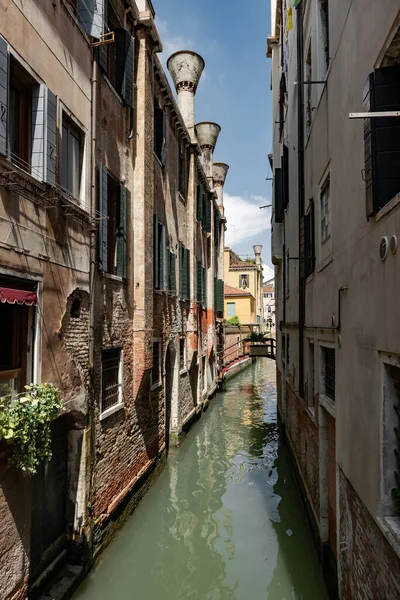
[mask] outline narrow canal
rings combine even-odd
[[[164,470],[136,511],[74,596],[74,600],[256,600],[328,600],[316,554],[285,449],[278,437],[274,362],[258,358],[256,363],[229,382],[225,391],[214,398],[209,409],[195,425],[180,449],[171,452]]]

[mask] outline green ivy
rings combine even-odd
[[[240,326],[240,321],[238,317],[239,316],[234,316],[227,320],[230,325],[239,326]]]
[[[32,473],[36,473],[39,462],[51,460],[51,422],[59,413],[62,406],[61,391],[51,383],[25,385],[26,393],[17,397],[11,395],[0,398],[0,440],[4,440],[13,446],[13,454],[10,461],[20,469]]]

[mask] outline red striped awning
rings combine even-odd
[[[36,306],[38,302],[38,298],[36,292],[10,288],[0,287],[0,302],[5,303],[23,305],[32,306],[32,305]]]

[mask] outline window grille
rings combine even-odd
[[[102,351],[102,391],[101,408],[102,412],[118,404],[122,403],[122,373],[121,348],[113,348]]]
[[[323,350],[324,377],[324,389],[325,393],[331,400],[335,401],[335,348],[330,348],[324,347]]]

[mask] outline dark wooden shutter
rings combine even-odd
[[[160,276],[159,255],[159,226],[158,219],[156,214],[154,214],[153,221],[153,281],[155,289],[159,289]]]
[[[185,256],[185,267],[186,279],[185,296],[186,300],[190,300],[190,250],[185,248],[184,250]]]
[[[201,262],[197,260],[196,263],[196,299],[198,304],[201,304],[202,300],[202,266]]]
[[[224,311],[224,282],[223,280],[219,280],[219,312],[223,313]]]
[[[204,226],[204,231],[208,233],[212,233],[211,232],[212,208],[211,201],[207,194],[205,194],[205,218],[203,222]]]
[[[283,145],[283,155],[281,160],[282,174],[282,194],[283,208],[286,209],[289,203],[289,156],[288,147],[285,145]]]
[[[126,278],[127,274],[127,200],[129,196],[129,192],[125,186],[121,185],[119,191],[119,220],[117,226],[117,237],[116,241],[117,251],[117,274],[119,277]]]
[[[162,137],[161,158],[161,162],[164,167],[166,164],[166,125],[167,127],[166,112],[162,110]]]
[[[7,156],[7,135],[8,113],[9,76],[9,55],[7,42],[0,36],[0,154]]]
[[[182,252],[182,276],[183,280],[182,291],[182,299],[187,301],[188,297],[188,253],[187,249],[183,247]]]
[[[170,257],[169,278],[169,290],[173,293],[177,292],[176,291],[176,255],[172,252],[170,252]]]
[[[308,212],[304,218],[304,227],[305,249],[305,277],[307,277],[314,272],[315,264],[315,251],[314,208],[314,204],[313,200],[310,200],[310,207]]]
[[[108,172],[105,165],[101,164],[99,168],[99,210],[100,214],[99,229],[99,244],[98,248],[99,252],[99,267],[101,271],[108,272],[108,263],[107,259],[108,251],[108,218],[107,220],[108,212]]]
[[[182,300],[183,298],[183,246],[181,242],[179,242],[178,249],[179,272],[179,295]]]
[[[128,31],[119,27],[115,32],[115,54],[116,58],[115,73],[115,88],[127,106],[133,107],[134,91],[134,39]]]
[[[214,217],[214,242],[217,253],[219,250],[219,236],[220,232],[219,230],[220,226],[220,222],[217,216],[215,214]]]
[[[386,118],[373,118],[364,120],[365,166],[366,195],[367,203],[367,216],[369,217],[375,214],[393,198],[400,190],[400,123],[398,117]],[[400,111],[400,66],[377,69],[369,76],[364,91],[364,108],[365,112],[374,111]]]
[[[98,63],[103,72],[107,74],[108,70],[108,52],[109,44],[103,44],[97,47],[97,57]],[[104,10],[103,14],[104,30],[105,34],[107,30],[108,16],[108,0],[104,0]],[[113,48],[114,50],[114,45]]]
[[[160,273],[159,280],[159,286],[161,290],[165,290],[167,286],[167,258],[166,235],[166,229],[164,225],[160,225],[160,258],[159,269]]]
[[[202,221],[203,217],[203,190],[201,185],[197,185],[197,211],[196,213],[197,221]]]
[[[97,39],[104,33],[104,25],[105,7],[108,0],[77,0],[76,7],[77,5],[77,16],[80,24],[87,34]]]
[[[274,185],[274,198],[275,218],[275,222],[282,223],[284,219],[284,211],[282,189],[282,172],[281,168],[275,168]]]
[[[207,285],[206,272],[205,267],[202,266],[202,302],[203,308],[206,308],[207,304]]]
[[[55,186],[56,182],[56,172],[57,156],[56,147],[57,149],[56,140],[56,120],[57,100],[55,95],[48,88],[47,93],[47,124],[46,128],[47,132],[46,139],[46,181],[50,186]]]
[[[163,110],[155,103],[154,114],[154,151],[161,162],[162,162],[163,149],[164,143],[164,129],[165,115]]]

